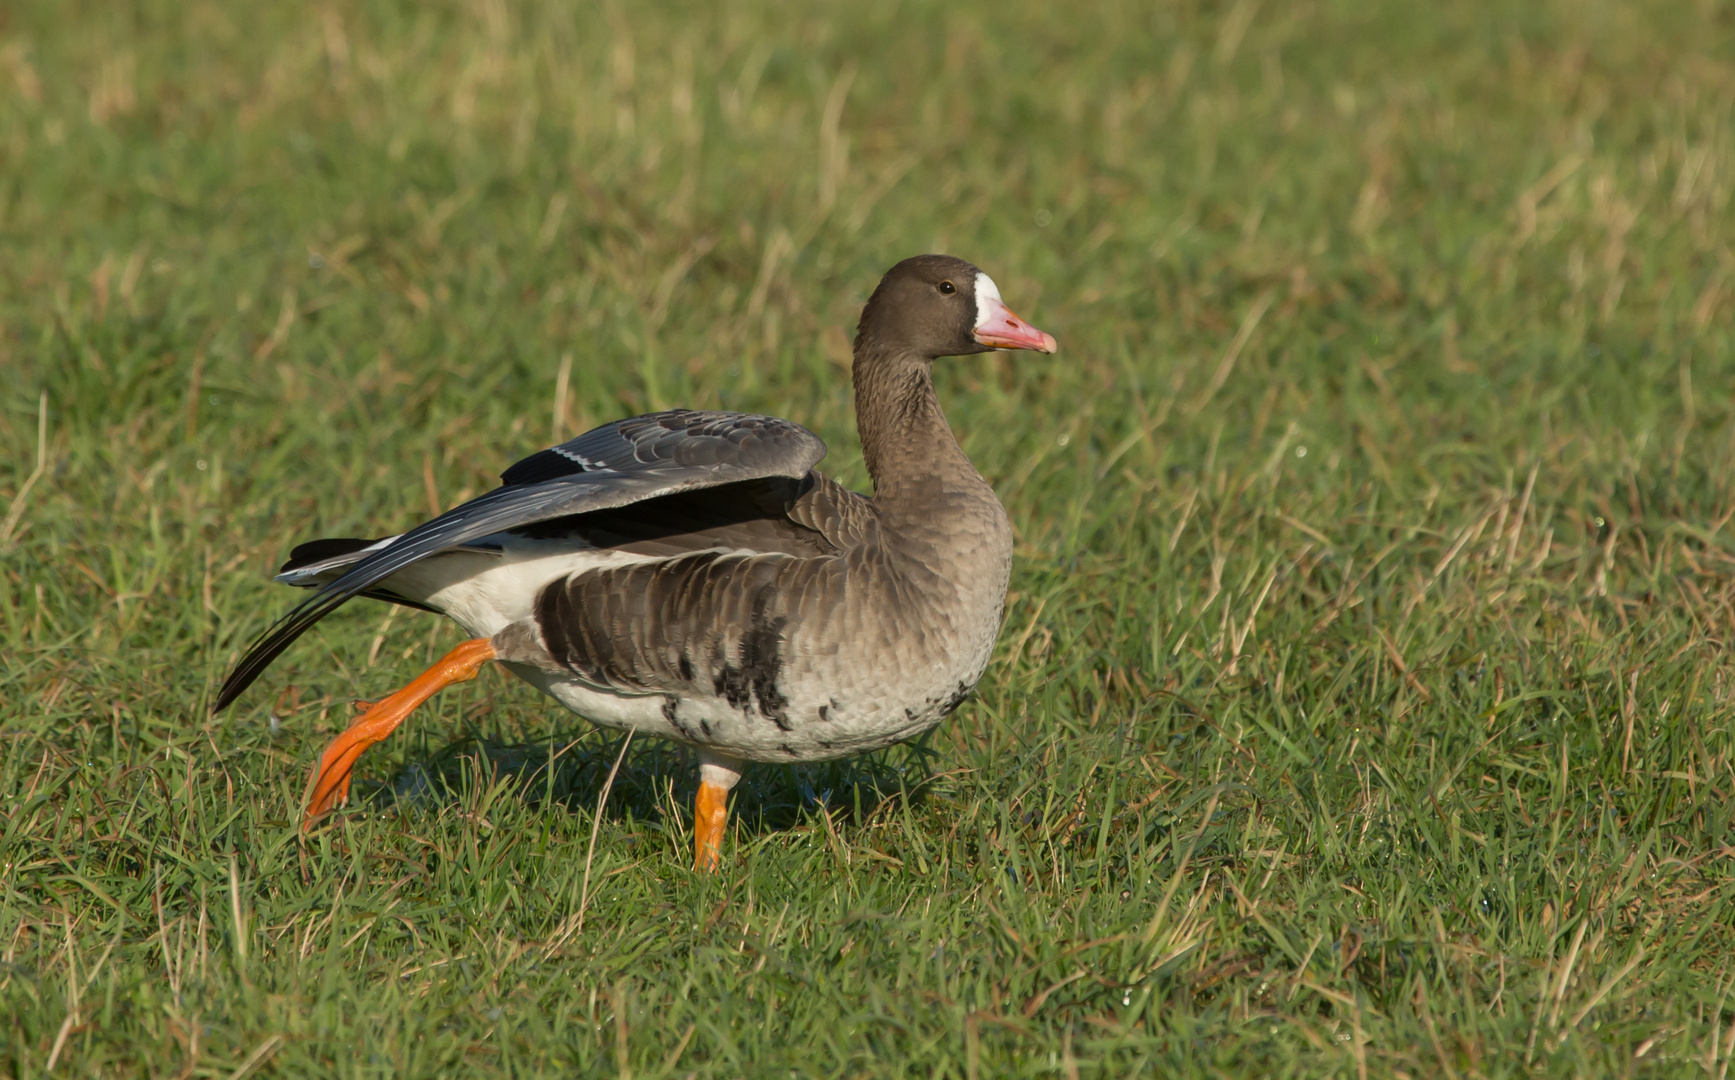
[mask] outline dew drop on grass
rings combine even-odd
[[[1308,450],[1304,444],[1296,448],[1295,453],[1296,459],[1304,458],[1307,456]]]

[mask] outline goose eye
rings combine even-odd
[[[950,281],[943,281],[937,286],[940,293],[948,295],[955,293],[956,291],[955,285]]]

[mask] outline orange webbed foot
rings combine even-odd
[[[369,747],[390,735],[413,710],[446,686],[475,678],[482,664],[497,657],[489,639],[474,639],[460,644],[420,676],[395,693],[375,703],[357,703],[367,710],[326,748],[309,781],[302,830],[308,832],[316,821],[347,800],[353,768],[360,755]]]

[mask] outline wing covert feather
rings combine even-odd
[[[825,444],[802,426],[774,417],[718,411],[672,410],[622,420],[603,426],[517,462],[502,474],[502,483],[510,486],[587,473],[632,473],[669,468],[701,468],[724,465],[754,470],[753,476],[774,475],[801,477],[826,455]]]

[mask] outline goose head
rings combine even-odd
[[[964,260],[944,255],[922,255],[903,260],[886,273],[863,310],[856,342],[857,357],[870,352],[896,352],[928,359],[1010,349],[1055,353],[1057,340],[1014,314],[1002,300],[998,287],[987,274]]]

